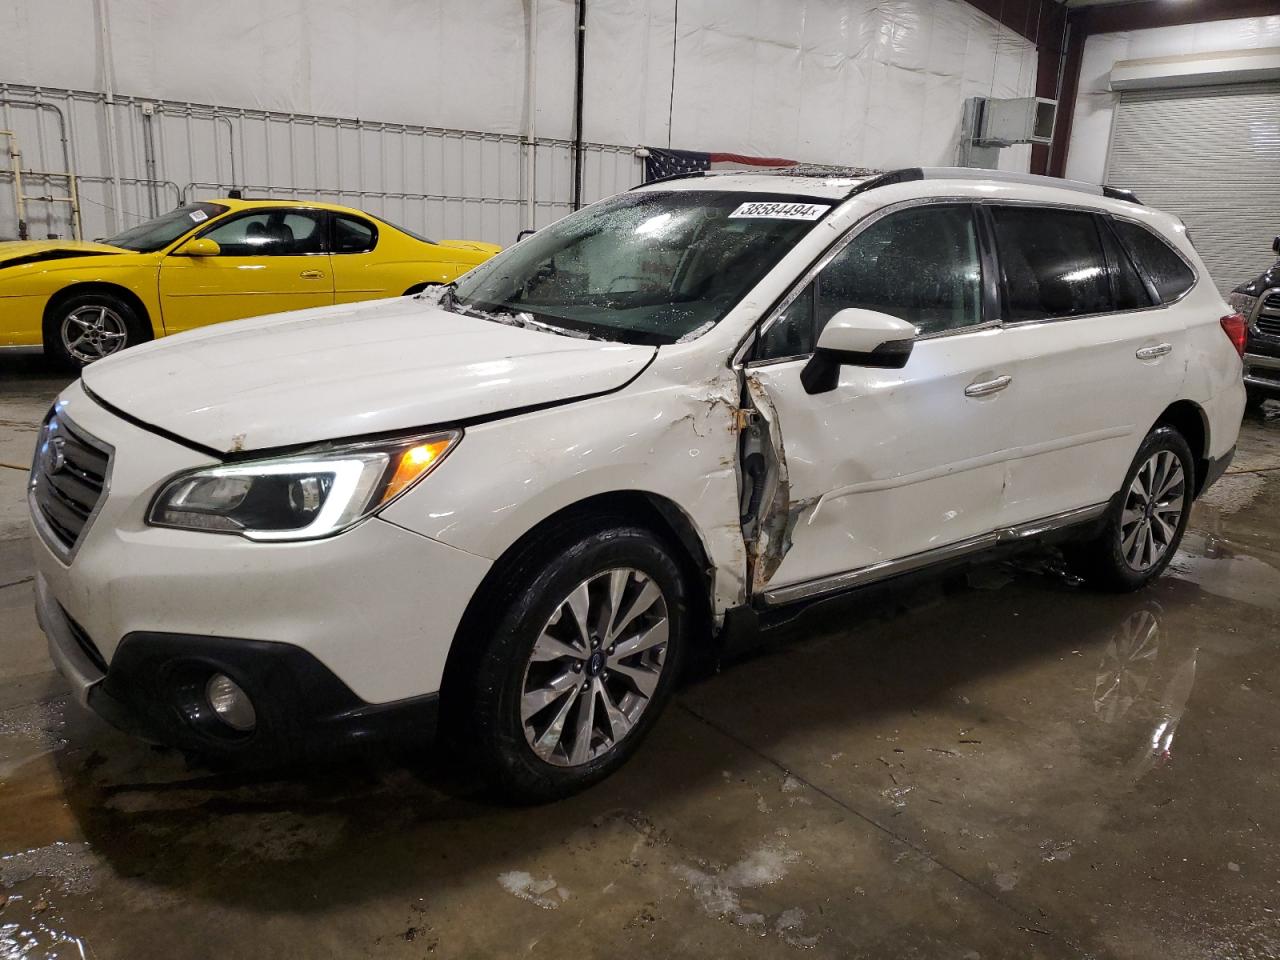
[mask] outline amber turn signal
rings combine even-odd
[[[385,503],[393,499],[432,469],[449,449],[453,442],[454,437],[444,437],[410,447],[401,453],[393,476],[383,494],[381,502]]]

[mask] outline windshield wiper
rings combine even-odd
[[[456,313],[520,328],[540,331],[573,338],[607,341],[606,337],[591,334],[585,331],[555,324],[537,318],[530,312],[505,307],[486,309],[458,301],[450,289],[447,302],[441,300],[439,305]]]

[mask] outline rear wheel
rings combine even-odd
[[[151,338],[150,330],[134,308],[122,298],[106,292],[89,292],[60,298],[51,304],[46,313],[44,325],[44,345],[46,354],[63,365],[79,368]]]
[[[683,657],[688,617],[687,591],[678,565],[664,541],[640,526],[598,524],[548,544],[516,569],[510,581],[509,604],[487,636],[476,640],[486,644],[476,672],[467,738],[478,740],[478,761],[487,779],[505,796],[522,801],[546,801],[573,793],[611,774],[637,749],[669,697]]]
[[[1089,583],[1104,589],[1129,592],[1144,586],[1163,572],[1175,553],[1189,519],[1194,493],[1194,468],[1191,452],[1184,438],[1172,427],[1161,425],[1148,434],[1129,469],[1123,489],[1113,505],[1102,532],[1091,541],[1070,546],[1065,551],[1074,570]]]

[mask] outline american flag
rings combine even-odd
[[[777,168],[797,166],[797,161],[781,158],[759,157],[730,153],[716,153],[648,147],[648,155],[645,159],[645,177],[646,183],[663,177],[702,171],[753,168]]]

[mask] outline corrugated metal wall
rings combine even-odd
[[[359,207],[432,237],[477,239],[509,244],[528,221],[527,145],[520,136],[117,96],[109,106],[105,94],[0,83],[0,128],[14,135],[0,138],[0,239],[14,238],[17,222],[10,152],[16,142],[24,175],[24,195],[67,196],[66,171],[77,174],[84,238],[107,236],[187,200],[215,197],[239,186],[249,195],[321,200]],[[571,211],[573,154],[569,140],[539,139],[535,147],[534,222],[540,227]],[[585,148],[583,194],[587,202],[627,189],[642,179],[642,167],[631,146],[590,143]],[[70,204],[36,200],[27,202],[26,219],[31,237],[73,235]],[[107,145],[107,111],[114,118],[119,164],[113,171]],[[113,176],[120,178],[120,211],[115,210]]]
[[[1214,281],[1224,293],[1262,272],[1275,260],[1270,244],[1278,229],[1280,202],[1280,82],[1186,88],[1124,91],[1116,111],[1105,180],[1134,190],[1142,201],[1182,218]]]

